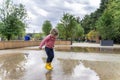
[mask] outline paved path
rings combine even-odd
[[[100,44],[96,43],[73,43],[72,47],[73,46],[84,47],[93,47],[106,48],[120,48],[120,45],[115,44],[112,46],[101,46]]]

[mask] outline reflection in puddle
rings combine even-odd
[[[75,46],[65,45],[59,46],[61,45],[56,45],[55,48],[56,51],[60,51],[63,52],[61,51],[68,52],[78,52],[91,53],[108,53],[119,54],[120,53],[120,49],[119,48],[109,47],[81,47]],[[38,47],[38,46],[34,47],[30,47],[22,48],[20,49],[27,50],[39,50]]]
[[[7,80],[12,79],[19,79],[22,75],[23,77],[23,74],[25,70],[24,65],[26,60],[26,56],[20,53],[16,53],[14,54],[10,54],[0,55],[0,76],[2,79],[3,80],[9,79]]]
[[[46,69],[44,67],[45,63],[45,59],[46,57],[39,53],[38,54],[34,52],[35,53],[30,52],[32,53],[17,53],[19,54],[13,53],[15,54],[10,54],[0,55],[0,75],[1,79],[0,80],[14,80],[12,79],[19,80],[59,80],[57,79],[64,80],[80,80],[78,79],[85,80],[94,80],[94,78],[97,80],[99,80],[96,78],[95,78],[96,76],[94,71],[90,70],[89,68],[85,68],[83,64],[82,63],[81,64],[79,60],[65,59],[56,58],[53,63],[54,69],[51,71],[44,70]],[[92,76],[93,78],[91,78]]]
[[[100,80],[99,76],[97,76],[97,73],[93,70],[88,67],[88,68],[83,65],[83,63],[78,60],[66,59],[57,59],[60,61],[60,65],[63,70],[63,73],[65,74],[62,74],[66,76],[63,76],[67,78],[67,80]],[[66,80],[65,78],[64,80]]]
[[[88,52],[97,53],[110,53],[119,54],[120,53],[120,49],[118,48],[106,48],[102,47],[104,48],[100,47],[78,47],[64,46],[56,46],[55,50],[58,51],[62,51],[71,52],[69,51],[76,52],[81,52],[90,53]]]
[[[22,78],[22,80],[44,80],[45,76],[44,74],[45,74],[44,64],[40,55],[39,54],[41,53],[36,54],[38,53],[31,53],[33,52],[29,53],[27,60],[27,62],[25,64],[25,68],[26,72],[25,70],[24,75]]]
[[[75,67],[75,66],[79,65],[79,60],[66,59],[61,59],[63,58],[57,60],[60,61],[60,64],[59,64],[63,70],[64,74],[70,76],[71,76],[72,73]]]
[[[70,52],[55,52],[55,57],[53,63],[54,68],[52,71],[48,71],[44,68],[46,57],[45,51],[41,50],[40,51],[30,50],[26,50],[25,52],[21,52],[17,50],[16,51],[16,52],[12,54],[13,53],[7,54],[1,54],[0,57],[0,80],[101,80],[119,80],[120,72],[120,64],[119,59],[120,61],[120,56],[116,54],[112,55],[108,54],[110,55],[101,54],[103,55],[89,54],[77,54],[74,52],[70,53]],[[91,61],[87,58],[96,58],[92,61]],[[109,59],[111,60],[111,59],[115,61],[109,61]],[[100,61],[97,61],[99,57]],[[25,53],[26,52],[28,53]],[[85,59],[82,59],[83,58]]]
[[[46,76],[46,80],[52,80],[52,75],[51,77],[52,71],[47,71],[45,75]]]
[[[82,64],[84,63],[81,63],[75,67],[74,70],[73,75],[72,75],[74,80],[80,80],[78,79],[83,80],[100,80],[99,77],[98,75],[97,77],[97,73],[89,68],[87,68]]]
[[[86,67],[90,67],[91,69],[95,70],[100,77],[100,80],[120,80],[120,62],[110,62],[104,61],[106,62],[96,61],[82,61],[82,64],[83,62]]]

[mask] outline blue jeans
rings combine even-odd
[[[45,50],[47,55],[47,62],[46,60],[47,63],[52,62],[52,61],[54,57],[54,53],[53,49],[46,47],[45,46]]]

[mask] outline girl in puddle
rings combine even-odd
[[[55,41],[58,36],[58,30],[55,28],[51,30],[49,35],[46,36],[41,42],[39,46],[40,49],[42,49],[42,48],[45,44],[45,49],[47,56],[47,58],[45,68],[48,70],[52,70],[53,68],[51,64],[53,60],[54,56],[54,50],[53,49]]]

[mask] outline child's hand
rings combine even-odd
[[[43,48],[39,47],[40,50],[43,50],[41,49]]]

